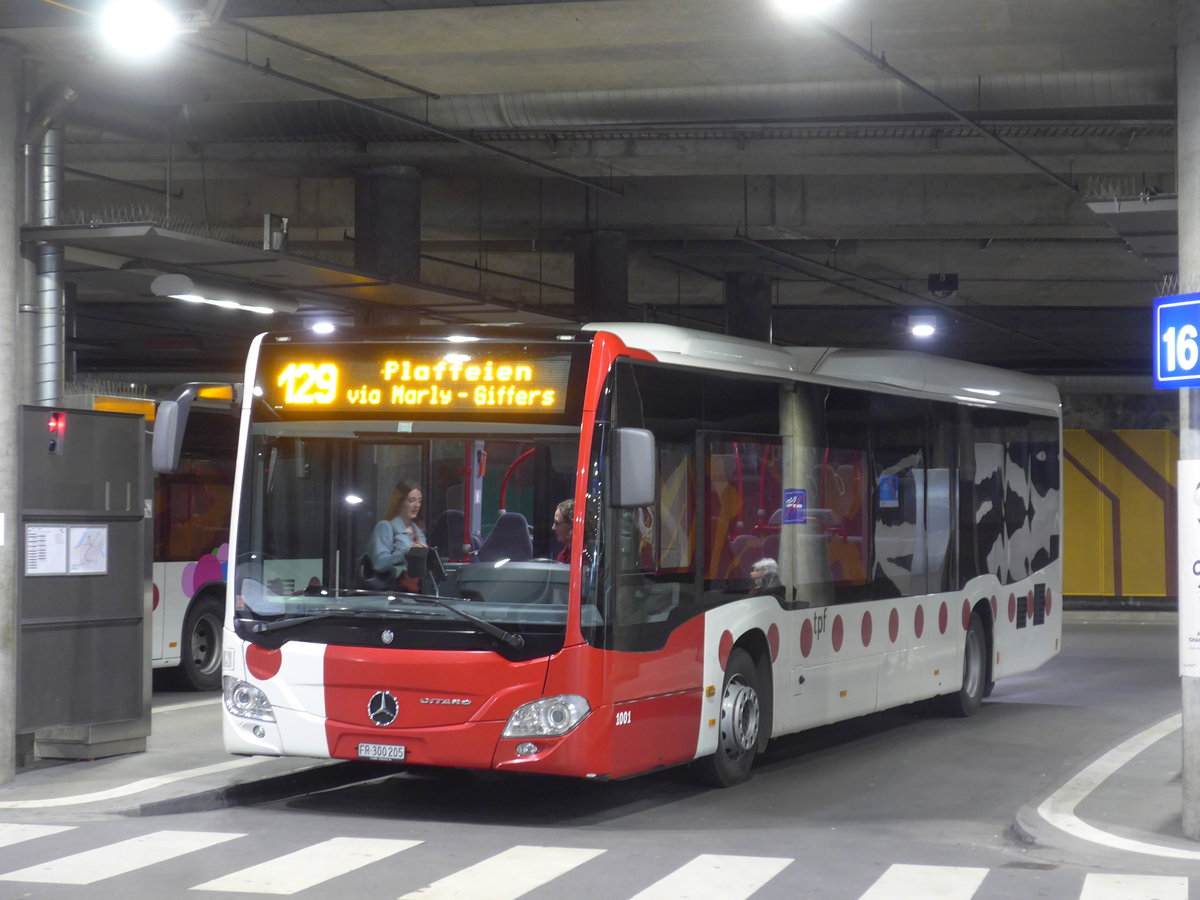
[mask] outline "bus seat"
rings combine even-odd
[[[458,509],[447,509],[438,515],[429,531],[429,545],[436,548],[442,559],[455,560],[463,559],[466,555],[463,549],[463,537],[465,520],[463,511]],[[470,535],[471,550],[479,550],[480,542],[476,536]]]
[[[527,521],[521,513],[505,512],[499,516],[491,531],[478,550],[477,559],[481,562],[496,561],[502,559],[517,561],[526,561],[532,559],[532,542]]]

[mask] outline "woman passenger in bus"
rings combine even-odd
[[[418,590],[418,585],[406,585],[405,580],[416,582],[415,578],[408,579],[408,552],[414,548],[423,548],[427,546],[425,534],[418,523],[424,498],[421,489],[414,484],[402,481],[395,486],[384,515],[384,520],[378,522],[373,531],[369,553],[372,565],[377,573],[390,573],[397,579],[399,588],[406,590]]]
[[[555,540],[562,545],[560,550],[555,559],[559,562],[569,564],[571,551],[573,528],[573,509],[574,503],[573,499],[567,499],[560,502],[556,507],[553,518],[553,529]]]
[[[778,575],[778,565],[776,559],[765,557],[755,562],[750,571],[750,575],[753,582],[752,595],[770,595],[782,599],[785,592]]]

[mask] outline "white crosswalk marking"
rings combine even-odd
[[[32,839],[65,831],[73,830],[74,826],[54,826],[11,824],[0,823],[0,847],[8,846]]]
[[[516,846],[437,881],[415,892],[404,895],[400,900],[514,900],[531,890],[545,884],[604,852],[596,849],[544,847],[538,846]]]
[[[1188,900],[1188,877],[1127,875],[1123,874],[1101,874],[1091,873],[1086,876],[1079,900]]]
[[[990,870],[983,868],[908,865],[896,864],[891,866],[858,900],[909,900],[918,896],[924,900],[970,900]]]
[[[183,831],[159,831],[95,849],[63,857],[44,863],[0,875],[0,880],[64,884],[90,884],[240,837],[245,834]]]
[[[718,897],[722,900],[738,900],[749,897],[793,861],[791,858],[776,858],[705,854],[698,857],[634,896],[633,900],[704,900]]]
[[[278,894],[293,894],[420,844],[418,840],[400,840],[336,837],[298,851],[193,887],[193,890]]]

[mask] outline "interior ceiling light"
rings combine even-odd
[[[109,0],[101,10],[99,20],[100,33],[107,45],[120,55],[132,60],[148,60],[160,55],[172,42],[181,29],[179,21],[169,9],[155,0]]]
[[[251,292],[247,290],[213,284],[197,283],[188,275],[169,273],[157,276],[151,284],[151,291],[155,296],[170,297],[189,302],[202,303],[230,309],[241,310],[264,314],[296,312],[299,304],[294,299]]]
[[[842,0],[771,0],[779,13],[788,18],[800,19],[818,16],[830,10],[839,4]]]

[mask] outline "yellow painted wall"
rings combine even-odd
[[[1117,596],[1158,597],[1175,596],[1174,554],[1175,550],[1174,489],[1179,437],[1167,430],[1117,430],[1104,432],[1064,430],[1063,499],[1064,523],[1064,593],[1069,596]]]

